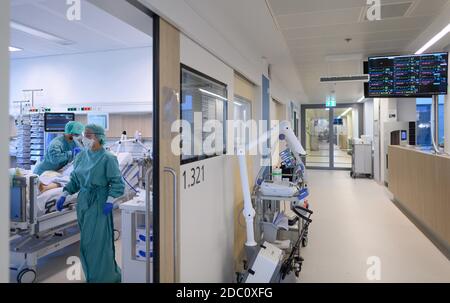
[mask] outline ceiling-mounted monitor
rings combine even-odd
[[[383,98],[412,97],[429,97],[433,95],[446,95],[448,84],[448,53],[446,52],[427,54],[399,56],[387,56],[369,57],[368,61],[369,73],[370,77],[368,87],[368,97]]]

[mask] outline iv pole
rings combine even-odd
[[[27,90],[22,90],[22,92],[27,93],[27,92],[31,92],[31,107],[34,107],[34,101],[35,93],[38,92],[42,92],[45,90],[43,89],[25,89]]]

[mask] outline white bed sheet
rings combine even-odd
[[[59,187],[40,193],[38,193],[37,198],[38,217],[56,211],[56,200],[62,195],[63,187]],[[131,153],[120,153],[116,155],[119,163],[119,167],[122,173],[125,173],[129,183],[133,186],[137,186],[137,176],[139,172],[139,169],[133,165],[133,159]],[[51,183],[56,183],[64,185],[70,181],[70,174],[73,170],[73,167],[72,163],[67,165],[58,172],[56,172],[50,176],[40,176],[39,181],[44,184],[47,185]],[[67,197],[65,205],[72,203],[76,203],[77,194]],[[21,170],[20,173],[27,178],[29,184],[29,177],[34,175],[32,171]],[[128,191],[130,186],[125,186]],[[28,208],[29,206],[29,200],[28,202]]]

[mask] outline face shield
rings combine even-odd
[[[82,145],[82,143],[83,135],[73,135],[73,139],[77,144]]]

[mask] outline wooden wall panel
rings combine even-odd
[[[450,248],[450,157],[438,155],[434,155],[399,146],[389,146],[389,189],[393,194],[395,199],[427,229],[432,233],[432,236],[441,242],[441,246]]]
[[[254,84],[249,81],[242,76],[238,74],[235,74],[234,85],[234,93],[239,96],[249,100],[253,103],[255,99],[255,92],[256,88]]]
[[[177,29],[165,21],[161,19],[160,24],[159,80],[159,115],[160,121],[159,142],[160,146],[159,150],[160,162],[160,199],[159,203],[160,215],[160,282],[167,283],[179,281],[179,276],[174,277],[174,245],[173,236],[174,232],[173,225],[174,212],[179,213],[179,187],[177,190],[177,201],[178,209],[173,209],[173,190],[174,186],[172,176],[164,171],[165,167],[171,168],[176,171],[178,179],[180,179],[180,157],[174,155],[171,149],[172,140],[179,134],[171,132],[172,123],[180,118],[180,103],[179,99],[180,87],[180,34]],[[179,264],[179,239],[178,241],[177,264]],[[177,276],[179,272],[179,268],[177,268]]]
[[[143,137],[148,139],[153,137],[153,115],[150,113],[144,113],[142,114],[138,113],[134,114],[110,114],[109,127],[109,131],[106,132],[108,138],[119,138],[124,130],[126,130],[128,137],[133,137],[136,130],[140,131]],[[76,120],[86,125],[87,121],[87,115],[76,115]]]

